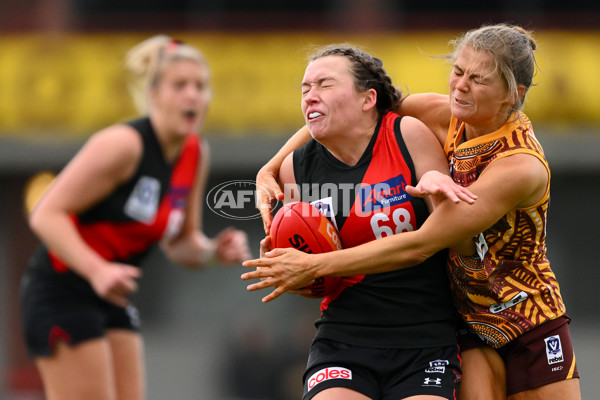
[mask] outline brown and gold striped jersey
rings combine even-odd
[[[449,271],[457,308],[464,319],[475,332],[490,345],[499,348],[538,325],[563,315],[565,310],[557,281],[546,255],[546,223],[549,200],[549,182],[544,196],[538,203],[526,208],[513,208],[495,224],[475,238],[478,253],[470,258],[450,251]],[[445,148],[454,181],[463,186],[469,186],[496,160],[518,153],[530,154],[542,162],[550,175],[550,171],[541,146],[535,137],[530,121],[524,113],[511,116],[508,122],[495,132],[463,142],[464,124],[452,117]]]

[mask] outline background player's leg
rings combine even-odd
[[[117,400],[142,400],[145,396],[145,372],[143,362],[143,341],[139,333],[127,330],[112,329],[107,331],[107,337],[110,344],[112,355],[113,369],[115,376],[117,396]]]
[[[47,400],[77,399],[96,400],[116,400],[116,394],[114,378],[112,367],[112,358],[109,343],[106,338],[100,338],[85,341],[74,346],[70,346],[61,341],[56,345],[53,355],[49,357],[40,357],[35,360],[43,381]]]

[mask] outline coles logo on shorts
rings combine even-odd
[[[352,374],[351,370],[341,367],[329,367],[320,370],[315,373],[308,379],[307,383],[309,392],[313,388],[318,384],[331,379],[345,379],[352,380]]]

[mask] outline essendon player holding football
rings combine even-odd
[[[448,167],[441,148],[433,135],[423,123],[411,117],[402,118],[390,110],[397,108],[402,95],[393,85],[379,60],[354,47],[333,45],[322,49],[312,57],[302,82],[302,111],[314,139],[286,159],[280,171],[280,184],[292,187],[290,199],[331,204],[331,219],[338,228],[344,249],[389,235],[418,229],[429,214],[428,205],[422,198],[413,198],[404,191],[405,185],[414,185],[427,170],[436,170],[448,174]],[[445,270],[446,252],[440,252],[413,268],[379,274],[344,277],[341,284],[345,289],[325,299],[304,377],[304,399],[401,399],[456,398],[462,375],[455,334],[455,315]],[[448,177],[443,183],[470,202],[469,194]],[[331,193],[332,182],[340,189]],[[328,194],[319,192],[326,185]]]

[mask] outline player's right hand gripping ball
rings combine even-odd
[[[328,218],[319,212],[317,208],[307,202],[291,202],[284,205],[276,214],[273,220],[270,232],[271,238],[271,249],[292,247],[310,254],[323,253],[342,249],[341,239],[337,230]],[[319,277],[310,287],[311,291],[310,297],[319,298],[324,297],[334,292],[340,285],[341,277]]]

